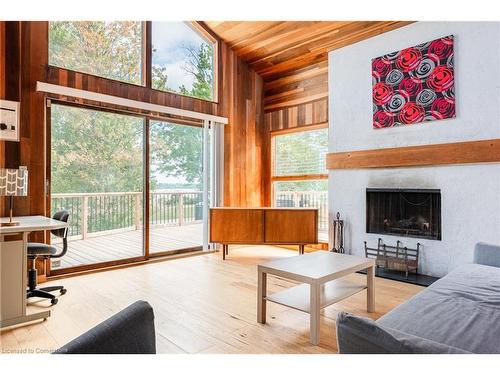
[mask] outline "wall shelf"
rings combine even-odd
[[[476,141],[451,143],[380,149],[333,153],[327,154],[326,159],[327,169],[354,169],[373,168],[404,167],[457,164],[500,162],[500,139],[491,139]]]

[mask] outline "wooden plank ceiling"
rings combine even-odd
[[[411,22],[393,21],[219,21],[209,21],[205,24],[224,40],[233,51],[264,79],[265,87],[265,110],[270,111],[324,98],[328,95],[327,70],[327,52],[403,26]]]

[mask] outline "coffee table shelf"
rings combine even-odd
[[[367,284],[356,283],[341,279],[337,279],[326,283],[321,286],[320,297],[320,307],[321,309],[340,301],[357,293],[367,288]],[[308,313],[310,312],[310,285],[304,283],[267,296],[266,300],[302,311]]]

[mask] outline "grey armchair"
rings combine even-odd
[[[123,310],[73,340],[57,350],[54,354],[156,354],[156,345],[153,309],[147,301],[137,301]]]

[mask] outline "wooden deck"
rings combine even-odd
[[[68,251],[66,255],[60,259],[60,265],[53,264],[51,269],[58,269],[72,267],[81,265],[92,264],[140,256],[144,253],[142,247],[143,235],[142,230],[131,230],[122,232],[109,234],[105,234],[88,238],[84,240],[70,240],[68,243]],[[155,227],[151,229],[150,253],[176,250],[198,246],[202,246],[202,223],[188,224],[181,226],[173,226]],[[61,244],[54,245],[61,250]]]

